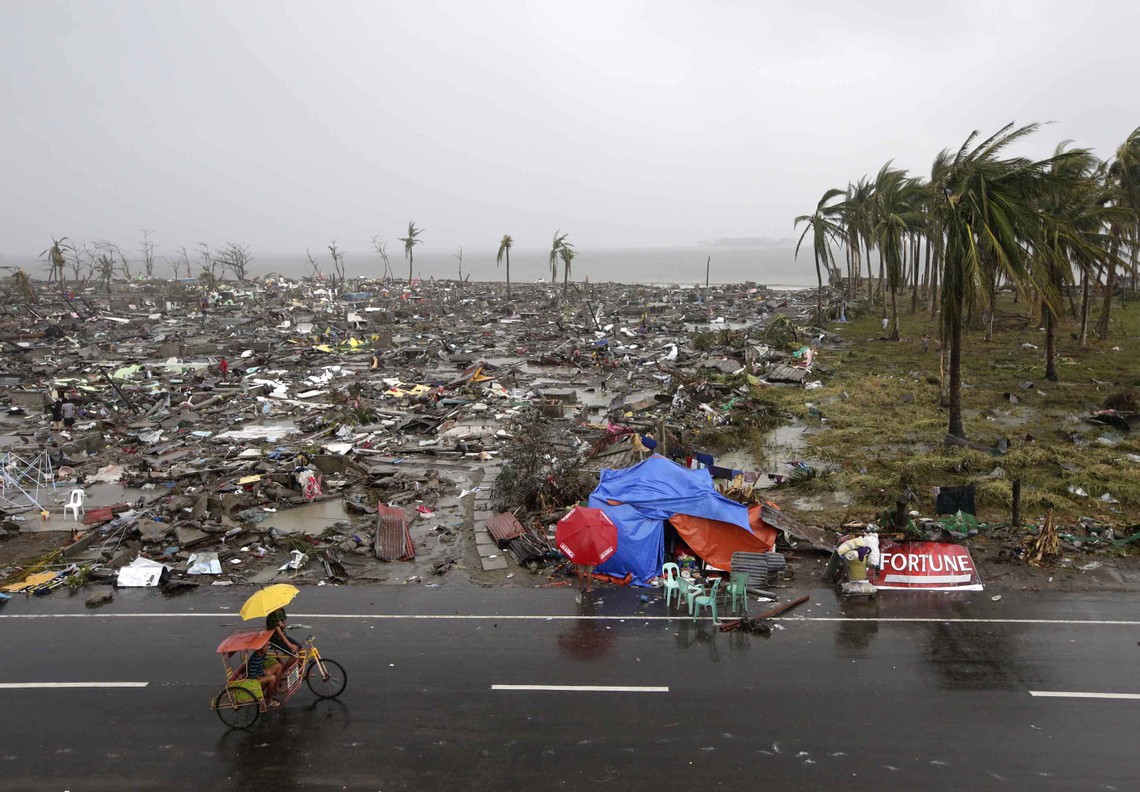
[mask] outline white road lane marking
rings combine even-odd
[[[518,685],[492,684],[490,690],[509,691],[541,691],[564,692],[608,692],[657,693],[669,693],[669,686],[604,686],[582,685]]]
[[[1084,692],[1050,691],[1037,691],[1029,690],[1029,694],[1034,697],[1057,698],[1098,699],[1140,700],[1140,694],[1120,693]]]
[[[25,683],[0,683],[0,689],[46,689],[61,688],[76,689],[123,688],[144,688],[148,686],[149,682],[29,682]]]
[[[574,615],[570,614],[548,615],[427,614],[356,614],[334,613],[291,613],[290,618],[382,620],[430,620],[551,621],[692,621],[692,616],[635,615]],[[775,618],[770,621],[811,623],[854,622],[912,624],[982,624],[1092,626],[1140,626],[1140,620],[1101,620],[1055,619],[894,617],[841,617],[784,616]],[[189,613],[75,613],[53,614],[14,614],[0,615],[0,619],[60,619],[77,618],[81,619],[150,618],[156,619],[191,618],[238,619],[238,613],[214,612]]]

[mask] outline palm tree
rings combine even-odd
[[[944,336],[949,350],[948,435],[965,439],[961,402],[961,364],[963,315],[967,302],[978,296],[984,296],[987,288],[987,262],[1015,282],[1028,283],[1040,274],[1027,267],[1027,249],[1040,246],[1042,225],[1035,208],[1047,187],[1044,175],[1052,160],[1032,161],[1022,158],[1001,159],[1003,149],[1035,131],[1039,125],[1032,124],[1016,128],[1009,124],[976,146],[977,131],[971,134],[953,157],[944,156],[947,163],[943,180],[943,196],[935,208],[945,235],[945,261],[941,301]]]
[[[1047,175],[1054,188],[1041,199],[1039,209],[1044,227],[1043,245],[1035,251],[1035,265],[1042,270],[1042,279],[1047,289],[1041,296],[1041,306],[1046,332],[1046,378],[1055,382],[1058,378],[1056,363],[1056,330],[1062,293],[1073,281],[1074,267],[1079,271],[1087,288],[1088,278],[1103,265],[1116,266],[1116,256],[1109,252],[1108,236],[1103,233],[1106,223],[1112,220],[1116,208],[1103,206],[1102,163],[1085,149],[1066,150],[1069,142],[1063,142],[1057,148]],[[1082,304],[1082,314],[1088,308]]]
[[[795,218],[794,227],[798,227],[802,222],[807,224],[797,244],[794,257],[798,259],[798,252],[803,241],[810,231],[813,236],[813,249],[818,288],[815,321],[816,325],[822,325],[822,304],[823,292],[821,262],[833,262],[833,256],[830,246],[831,238],[842,236],[842,230],[836,222],[830,218],[834,216],[836,205],[828,206],[828,203],[838,196],[844,195],[844,191],[836,189],[829,189],[817,204],[816,211],[810,215],[802,215]]]
[[[563,262],[563,271],[564,275],[563,288],[563,297],[567,296],[568,288],[568,280],[571,269],[572,260],[576,255],[573,245],[569,243],[564,243],[560,250],[560,256]]]
[[[935,159],[931,168],[930,178],[926,185],[927,193],[924,204],[925,219],[926,221],[924,233],[926,237],[928,258],[930,262],[930,311],[932,319],[937,312],[939,280],[945,253],[945,237],[940,215],[937,210],[944,195],[945,181],[950,160],[950,152],[944,149]]]
[[[1114,203],[1127,209],[1132,215],[1129,219],[1115,226],[1114,233],[1118,249],[1126,239],[1130,249],[1130,265],[1134,289],[1137,263],[1137,250],[1140,245],[1140,127],[1137,127],[1117,150],[1108,170],[1109,180],[1114,190]],[[1111,302],[1115,288],[1116,265],[1110,265],[1107,270],[1102,311],[1096,330],[1098,337],[1104,339],[1108,337]]]
[[[512,237],[508,234],[504,234],[500,243],[497,255],[496,262],[497,267],[505,258],[506,266],[507,300],[511,299],[510,275],[509,268],[509,252],[513,243]]]
[[[553,239],[552,246],[549,256],[549,264],[551,267],[551,280],[552,284],[556,280],[557,272],[557,268],[560,252],[568,243],[565,241],[568,234],[561,233],[560,228],[555,234]]]
[[[855,185],[849,184],[846,191],[845,200],[838,206],[839,216],[837,223],[842,229],[843,241],[847,248],[850,261],[850,280],[848,292],[851,299],[857,298],[858,282],[861,272],[863,229],[863,220],[873,192],[873,186],[864,175]]]
[[[889,338],[895,341],[899,339],[897,302],[897,291],[904,277],[903,258],[904,241],[911,228],[917,224],[917,214],[911,207],[913,188],[904,171],[890,168],[888,163],[880,172],[876,180],[875,193],[878,197],[876,223],[872,230],[880,251],[880,257],[884,264],[887,286],[891,296],[891,326]]]
[[[413,279],[413,250],[415,245],[423,242],[417,237],[423,230],[415,227],[414,222],[409,221],[408,230],[408,236],[398,240],[404,242],[405,254],[409,261],[409,287]]]
[[[65,274],[66,260],[64,254],[75,249],[70,245],[67,236],[57,240],[53,236],[53,246],[40,253],[41,258],[46,256],[50,270],[49,283],[58,277],[62,289],[66,279]],[[21,268],[17,274],[18,278],[22,272],[24,277],[28,277]]]

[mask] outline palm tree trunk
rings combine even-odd
[[[564,274],[563,287],[563,299],[565,299],[568,293],[568,281],[569,267],[564,261],[564,266],[563,270]]]
[[[869,302],[873,302],[872,287],[873,289],[873,276],[871,258],[870,242],[868,240],[865,245],[866,253],[866,259],[868,268],[867,283],[867,298]]]
[[[930,294],[930,313],[932,320],[937,314],[937,309],[939,297],[939,275],[941,270],[942,258],[940,248],[937,248],[933,255],[931,267]]]
[[[1134,293],[1137,289],[1138,263],[1138,248],[1140,248],[1140,219],[1134,223],[1130,249],[1131,288]]]
[[[1046,333],[1045,355],[1046,359],[1046,378],[1051,381],[1056,382],[1058,378],[1056,367],[1056,358],[1055,317],[1051,307],[1043,300],[1041,308],[1043,314]]]
[[[890,336],[890,340],[898,342],[900,338],[899,329],[897,304],[896,289],[891,288],[891,300],[892,328]]]
[[[1111,305],[1115,283],[1116,268],[1114,263],[1110,262],[1106,268],[1106,276],[1103,296],[1102,311],[1096,329],[1096,334],[1100,340],[1106,340],[1109,333],[1110,315]]]
[[[885,268],[883,252],[880,248],[879,255],[879,272],[878,283],[876,289],[876,298],[882,300],[884,318],[887,314],[886,309],[886,302],[882,299],[885,282]]]
[[[986,318],[986,324],[985,341],[988,343],[993,341],[994,314],[996,310],[997,275],[996,272],[989,285],[988,302],[988,315]]]
[[[949,352],[949,383],[948,388],[949,410],[949,417],[948,434],[961,439],[967,439],[962,418],[961,391],[961,322],[953,322],[950,327]]]
[[[823,293],[822,284],[822,276],[820,266],[820,261],[818,251],[815,256],[815,265],[817,276],[817,303],[815,319],[816,326],[822,326],[822,297]]]
[[[1075,301],[1075,293],[1066,283],[1057,283],[1056,285],[1059,289],[1063,290],[1067,298],[1069,306],[1069,315],[1073,318],[1078,318],[1078,310]],[[1061,280],[1058,276],[1057,280]]]
[[[413,279],[413,265],[414,257],[411,251],[409,249],[408,259],[409,257],[409,277],[408,281],[410,287]]]
[[[511,297],[510,268],[509,253],[509,249],[505,250],[506,264],[506,270],[507,292],[507,300],[510,301]]]
[[[919,263],[920,259],[918,245],[918,239],[917,234],[911,243],[912,261],[911,271],[913,280],[912,287],[911,314],[917,314],[917,305],[919,282]]]
[[[1080,328],[1079,345],[1083,350],[1087,346],[1089,311],[1089,283],[1090,279],[1088,270],[1082,269],[1081,276],[1081,284],[1082,296],[1080,312]]]
[[[930,288],[930,239],[925,237],[926,247],[926,262],[922,268],[922,288]]]
[[[854,279],[852,273],[852,255],[850,246],[846,246],[845,252],[846,254],[847,282],[845,291],[846,295],[850,295]]]

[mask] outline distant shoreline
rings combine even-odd
[[[746,237],[744,238],[721,238],[710,240],[703,240],[697,243],[699,247],[770,248],[795,248],[797,240],[790,238],[769,238],[765,237],[755,238]]]

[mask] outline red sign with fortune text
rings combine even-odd
[[[950,543],[916,541],[897,543],[883,539],[880,544],[881,561],[879,570],[868,570],[868,581],[878,589],[971,590],[982,591],[982,584],[969,552],[964,546]]]

